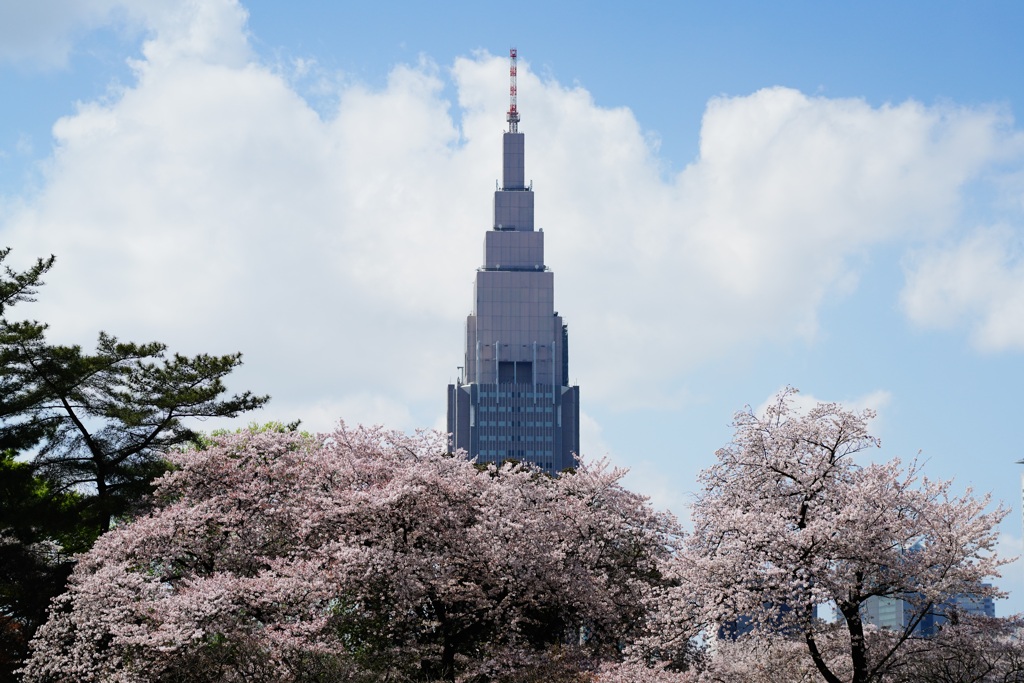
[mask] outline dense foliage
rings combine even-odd
[[[598,463],[555,479],[516,465],[480,467],[445,453],[445,439],[435,433],[408,437],[379,429],[342,429],[328,435],[264,432],[224,436],[213,447],[173,455],[177,469],[159,481],[157,511],[107,533],[80,561],[49,622],[40,631],[25,679],[32,681],[212,681],[458,680],[473,681],[575,680],[590,663],[619,658],[620,649],[644,631],[647,591],[661,582],[660,566],[670,555],[678,536],[674,521],[619,485],[620,473]]]
[[[1013,620],[960,619],[953,608],[959,595],[980,598],[999,594],[988,582],[1006,561],[995,556],[996,526],[1006,513],[1005,507],[990,509],[989,498],[952,494],[950,482],[934,482],[921,475],[916,465],[905,467],[897,460],[878,463],[857,461],[858,454],[879,442],[866,431],[872,412],[850,412],[835,404],[819,404],[804,414],[794,409],[793,390],[786,390],[760,416],[748,410],[737,415],[735,440],[717,453],[718,462],[700,475],[703,487],[692,508],[693,530],[665,573],[676,583],[654,604],[652,636],[636,654],[643,661],[657,660],[660,652],[678,646],[677,638],[703,632],[705,651],[688,673],[668,675],[670,680],[731,681],[826,681],[830,683],[866,683],[870,681],[1022,681],[1019,623]],[[905,624],[883,631],[863,623],[863,607],[874,595],[904,601]],[[929,637],[916,627],[930,614],[950,619],[937,636]],[[960,661],[962,677],[940,677],[944,664]],[[833,604],[838,620],[818,619],[817,607]],[[606,680],[627,682],[635,679],[612,671]]]
[[[226,398],[223,380],[240,362],[240,354],[168,357],[163,343],[127,344],[101,332],[95,353],[86,353],[79,346],[50,344],[46,339],[47,325],[34,321],[13,321],[7,316],[10,305],[31,300],[54,261],[51,256],[20,272],[5,266],[0,278],[0,474],[3,478],[0,505],[0,680],[7,680],[26,654],[26,643],[43,619],[50,599],[61,592],[73,564],[72,554],[83,551],[116,520],[135,514],[151,491],[151,482],[168,469],[164,454],[170,448],[197,440],[186,420],[196,417],[231,417],[265,404],[267,398],[246,392]],[[8,256],[10,250],[0,250],[0,263]]]
[[[12,323],[0,320],[0,365],[2,372],[5,410],[0,423],[0,440],[21,440],[24,449],[28,434],[35,449],[33,460],[37,472],[61,491],[88,490],[82,512],[101,534],[109,528],[112,520],[126,513],[149,489],[149,483],[165,469],[164,454],[170,447],[194,441],[197,436],[184,420],[199,417],[232,417],[265,404],[267,398],[245,393],[223,399],[223,378],[240,364],[240,354],[166,357],[163,343],[123,343],[101,331],[95,354],[84,353],[79,346],[51,345],[45,339],[46,326],[33,322]]]
[[[921,476],[916,465],[904,468],[898,460],[880,463],[858,463],[854,455],[879,443],[866,429],[873,412],[850,412],[835,404],[819,404],[803,415],[794,410],[792,391],[784,391],[761,417],[747,411],[738,415],[735,441],[717,453],[718,463],[700,475],[704,488],[693,508],[694,532],[683,555],[691,590],[705,620],[721,625],[747,618],[760,629],[788,634],[803,641],[822,678],[829,683],[879,681],[923,619],[960,595],[985,596],[997,593],[985,580],[997,574],[1002,561],[994,555],[998,523],[1008,511],[1001,507],[988,512],[989,499],[951,493],[951,482],[935,482]],[[910,616],[896,638],[870,646],[861,617],[864,605],[872,595],[902,599]],[[835,604],[844,634],[846,656],[829,661],[818,644],[819,634],[832,628],[815,617],[817,605]]]
[[[62,590],[72,566],[71,558],[73,553],[88,549],[95,538],[93,533],[82,529],[76,513],[80,497],[73,493],[56,493],[46,481],[36,476],[30,464],[17,461],[12,450],[0,452],[0,681],[7,681],[26,655],[28,642],[35,627],[45,621],[46,609],[51,598]]]
[[[188,417],[233,416],[267,401],[248,392],[224,399],[223,379],[240,361],[239,356],[167,356],[163,344],[125,344],[101,332],[95,353],[47,343],[43,323],[8,321],[9,306],[32,298],[53,258],[20,272],[4,268],[0,283],[0,681],[24,662],[28,640],[44,620],[21,675],[30,682],[323,681],[461,681],[465,683],[684,683],[798,681],[837,683],[1003,683],[1024,680],[1023,622],[960,615],[950,608],[959,596],[998,596],[989,583],[1004,562],[995,555],[996,527],[1007,510],[923,476],[916,463],[862,461],[862,453],[879,443],[866,429],[872,414],[825,403],[800,414],[788,389],[761,416],[748,410],[736,416],[736,436],[702,475],[689,534],[619,484],[623,473],[598,462],[554,478],[517,464],[478,466],[445,452],[446,438],[429,432],[410,437],[378,429],[346,428],[318,436],[279,426],[202,438],[188,428]],[[878,629],[863,622],[864,605],[877,596],[903,601],[907,617],[901,629]],[[936,614],[947,621],[927,638],[917,626]],[[834,605],[837,620],[819,619],[816,609]]]

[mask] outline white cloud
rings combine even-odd
[[[694,491],[681,488],[678,483],[665,474],[664,464],[651,459],[644,459],[633,463],[623,480],[625,487],[647,497],[655,510],[672,512],[685,526],[690,524],[690,507],[693,502]]]
[[[879,389],[864,395],[836,401],[818,398],[810,394],[801,391],[793,395],[791,399],[794,407],[798,413],[806,413],[820,403],[834,402],[839,404],[846,410],[857,412],[868,410],[874,411],[876,415],[875,420],[879,420],[883,409],[890,404],[892,397],[889,391]],[[764,415],[767,408],[775,402],[776,393],[765,399],[753,412],[757,415]]]
[[[713,100],[704,117],[700,157],[668,185],[657,180],[653,159],[641,159],[640,127],[622,115],[614,125],[592,126],[576,111],[565,118],[595,141],[568,146],[575,166],[546,163],[543,191],[571,199],[558,202],[551,242],[572,256],[568,269],[556,269],[572,297],[583,301],[585,316],[575,306],[575,329],[585,341],[600,340],[600,347],[576,347],[576,360],[592,366],[613,357],[596,390],[602,395],[615,393],[629,378],[673,376],[704,359],[745,347],[751,340],[815,338],[819,305],[831,292],[848,292],[863,254],[876,245],[941,234],[957,217],[960,187],[999,152],[1002,121],[995,112],[928,109],[914,103],[875,110],[861,101],[809,98],[792,90],[773,88],[749,96]],[[594,130],[617,131],[618,145],[634,152],[607,159],[609,146]],[[594,110],[590,116],[611,119],[618,113]],[[546,150],[558,139],[541,142]]]
[[[324,410],[352,410],[369,422],[397,420],[402,428],[433,422],[462,354],[463,329],[497,175],[507,93],[506,60],[481,54],[455,61],[450,72],[459,101],[443,99],[446,72],[427,61],[395,68],[383,89],[339,85],[337,109],[320,114],[274,68],[257,62],[246,41],[244,10],[231,0],[150,6],[141,18],[151,33],[134,68],[137,79],[112,100],[87,103],[54,126],[55,148],[42,190],[0,224],[17,260],[54,252],[59,260],[32,315],[54,322],[54,337],[88,343],[99,328],[136,340],[159,339],[184,352],[244,350],[247,364],[237,376],[237,385],[274,394],[286,417],[322,421]],[[585,90],[543,80],[520,62],[518,91],[527,143],[527,175],[535,181],[538,225],[545,229],[548,265],[556,272],[556,304],[571,326],[572,373],[588,402],[633,406],[639,394],[654,402],[680,396],[680,374],[710,357],[746,351],[766,340],[813,339],[820,302],[833,293],[850,291],[864,253],[876,245],[939,235],[956,221],[961,187],[1007,148],[1007,123],[996,111],[926,107],[913,103],[874,109],[860,100],[828,100],[780,88],[711,101],[704,118],[699,159],[667,181],[647,135],[628,109],[599,108]]]
[[[590,460],[611,456],[611,447],[603,436],[601,425],[591,416],[581,409],[580,414],[580,452]]]
[[[30,2],[13,1],[0,3],[0,61],[36,63],[44,67],[54,67],[64,65],[76,34],[95,27],[107,21],[110,13],[117,3],[112,0],[34,0]]]
[[[187,63],[194,60],[243,68],[251,53],[245,28],[248,12],[235,0],[185,0],[171,3],[149,0],[140,3],[123,0],[123,6],[135,20],[146,25],[155,35],[143,45],[143,54],[149,66],[171,66],[177,63]]]
[[[979,348],[987,351],[1024,350],[1024,253],[1020,235],[1006,225],[975,229],[958,243],[945,247],[934,247],[918,251],[907,263],[907,283],[902,295],[902,304],[908,316],[917,324],[927,327],[948,328],[967,320],[972,329],[972,341]]]
[[[265,410],[269,417],[280,416],[290,421],[297,419],[301,420],[300,429],[316,432],[324,432],[331,431],[337,427],[340,419],[344,419],[348,424],[381,425],[391,428],[400,425],[410,424],[412,417],[407,407],[391,397],[366,391],[349,394],[340,400],[323,399],[314,403],[303,402],[296,405],[281,403]],[[260,414],[250,420],[260,421]]]
[[[35,64],[44,68],[65,66],[76,40],[91,30],[112,25],[124,29],[147,31],[156,37],[144,45],[144,54],[149,61],[169,61],[185,57],[223,60],[231,54],[236,64],[242,52],[247,52],[246,36],[243,29],[247,14],[236,0],[177,0],[171,3],[160,0],[17,0],[0,3],[0,61]]]
[[[586,462],[594,462],[606,457],[613,465],[627,470],[624,480],[625,487],[647,497],[655,510],[670,511],[686,520],[690,502],[690,492],[681,490],[672,477],[666,475],[664,463],[659,463],[648,457],[638,457],[635,453],[631,455],[629,463],[624,462],[623,454],[613,452],[612,447],[604,437],[602,428],[599,422],[582,410],[580,414],[580,435],[581,451]]]

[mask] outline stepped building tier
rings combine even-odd
[[[568,328],[554,308],[554,274],[544,265],[544,233],[534,227],[534,193],[525,181],[524,135],[518,132],[514,79],[508,131],[503,136],[503,163],[502,186],[494,193],[494,223],[484,236],[484,264],[476,273],[473,312],[467,317],[465,360],[457,383],[448,386],[447,426],[453,448],[480,462],[522,461],[532,463],[553,474],[574,466],[579,447],[579,387],[568,385]],[[515,77],[515,54],[513,50],[512,73]]]

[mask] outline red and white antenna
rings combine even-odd
[[[518,133],[519,114],[517,110],[517,52],[516,48],[510,48],[510,107],[506,117],[509,124],[509,133]]]

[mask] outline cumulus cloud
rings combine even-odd
[[[159,339],[184,352],[246,352],[239,385],[277,397],[268,412],[276,417],[327,420],[326,412],[362,404],[361,419],[407,427],[435,423],[444,408],[444,386],[461,363],[462,330],[490,214],[507,94],[505,59],[479,53],[443,67],[428,62],[395,66],[384,88],[339,85],[336,108],[320,112],[248,48],[244,10],[231,0],[153,6],[139,17],[149,32],[131,82],[115,98],[86,103],[54,126],[54,148],[42,190],[0,217],[3,240],[26,260],[55,252],[59,261],[32,315],[53,322],[55,338],[86,343],[101,328],[133,340]],[[547,263],[556,273],[556,304],[571,326],[572,378],[583,384],[585,401],[619,408],[641,394],[654,402],[680,395],[680,377],[697,363],[727,353],[742,353],[767,340],[814,339],[821,302],[854,286],[861,261],[873,246],[940,236],[956,223],[962,187],[996,158],[1004,158],[1010,124],[998,111],[904,104],[875,108],[859,100],[831,100],[780,88],[712,100],[704,117],[699,157],[679,174],[666,178],[650,138],[627,108],[600,108],[586,90],[543,79],[520,62],[519,99],[527,141],[527,175],[535,181],[538,224],[546,234]],[[449,78],[458,101],[444,99]]]
[[[117,3],[112,0],[39,0],[31,2],[0,2],[0,62],[34,63],[44,67],[57,67],[65,64],[76,34],[104,23]]]
[[[809,393],[799,392],[792,396],[792,402],[797,412],[802,414],[808,412],[820,403],[834,402],[842,405],[844,409],[858,412],[869,410],[876,412],[876,421],[881,412],[891,401],[892,397],[889,391],[879,389],[860,396],[834,401],[820,399]],[[764,415],[767,408],[775,403],[776,393],[766,398],[753,412],[757,415]]]
[[[923,327],[948,328],[966,321],[972,328],[972,341],[979,348],[987,351],[1024,350],[1024,252],[1019,234],[1006,225],[975,229],[959,242],[945,247],[937,246],[920,250],[907,259],[907,284],[901,296],[902,305],[910,319]]]
[[[0,3],[0,61],[34,65],[44,68],[62,67],[66,64],[76,39],[93,29],[111,25],[130,30],[141,30],[162,35],[162,39],[149,44],[148,59],[171,58],[199,52],[227,54],[246,44],[244,33],[238,31],[237,17],[244,19],[246,14],[236,0],[219,0],[213,3],[202,0],[182,0],[170,3],[159,0],[33,0],[24,2],[14,1]]]
[[[581,152],[591,191],[576,204],[598,209],[584,214],[562,201],[571,241],[595,253],[573,260],[563,281],[569,288],[585,282],[589,291],[572,293],[602,301],[602,306],[583,319],[586,339],[602,339],[598,354],[616,357],[609,394],[629,378],[640,376],[652,357],[658,360],[655,376],[676,374],[709,357],[744,346],[747,340],[815,338],[819,305],[831,293],[847,292],[867,251],[879,245],[940,234],[956,219],[961,186],[998,153],[1003,122],[996,113],[926,108],[914,103],[876,109],[861,101],[812,98],[788,89],[772,88],[747,96],[712,100],[704,117],[699,158],[669,183],[658,182],[651,159],[638,164],[624,157],[601,164],[595,153]],[[561,168],[552,191],[562,196],[574,192],[561,180],[571,169]],[[582,271],[597,266],[608,274],[603,280],[589,277]],[[633,123],[631,150],[639,148],[640,128]]]

